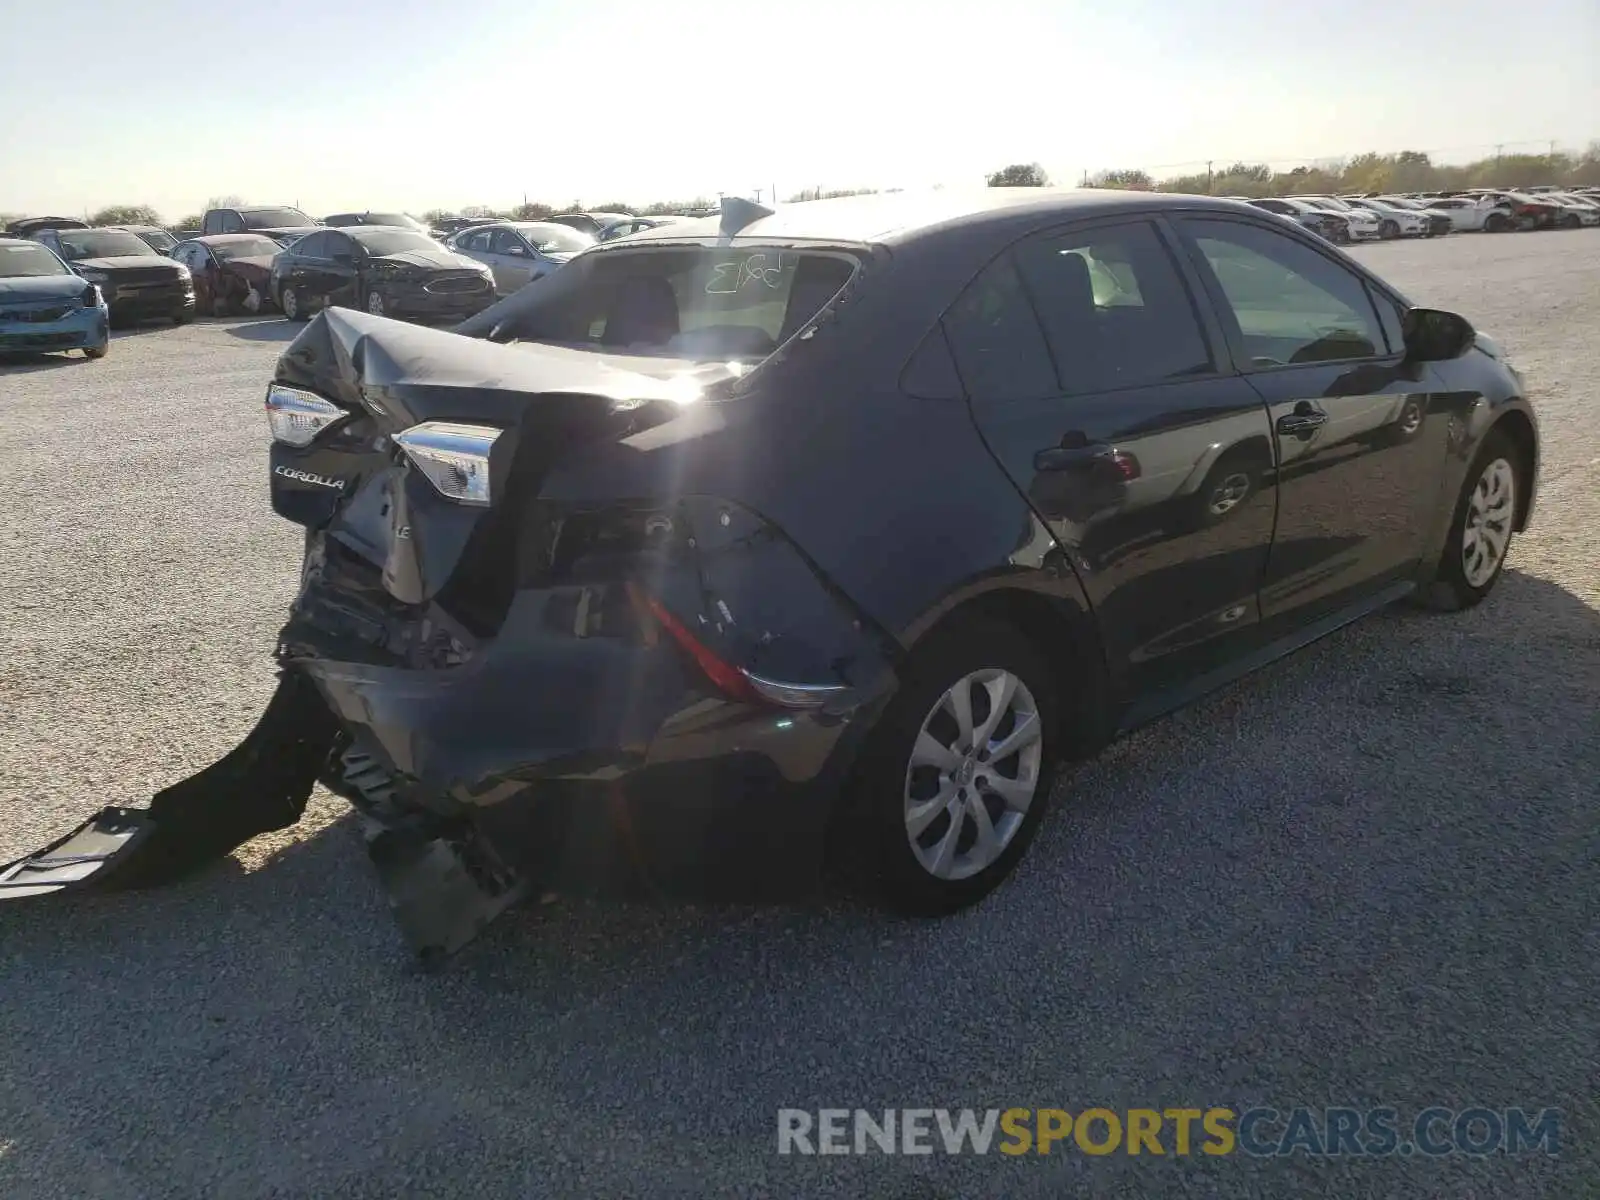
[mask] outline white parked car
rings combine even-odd
[[[1374,213],[1380,221],[1379,235],[1386,240],[1404,236],[1423,236],[1429,232],[1429,222],[1427,217],[1419,211],[1398,206],[1378,199],[1358,198],[1347,198],[1346,202],[1352,206]]]
[[[1468,195],[1430,199],[1426,201],[1430,209],[1448,216],[1457,232],[1469,231],[1474,232],[1485,230],[1492,216],[1498,216],[1499,220],[1509,224],[1509,219],[1506,215],[1507,206],[1488,197]]]
[[[1336,213],[1348,219],[1350,236],[1353,241],[1377,240],[1380,236],[1380,221],[1377,215],[1366,210],[1355,207],[1338,198],[1310,195],[1296,198],[1320,209]]]

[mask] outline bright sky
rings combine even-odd
[[[529,199],[594,204],[808,188],[974,182],[1005,163],[1039,160],[1060,183],[1104,167],[1142,166],[1159,176],[1204,159],[1282,161],[1419,147],[1448,162],[1506,150],[1542,152],[1550,140],[1572,149],[1600,136],[1600,1],[1586,0],[1348,0],[1312,6],[1278,0],[1000,0],[954,5],[942,0],[698,0],[682,5],[636,0],[560,5],[547,1],[286,0],[240,5],[211,0],[73,0],[71,16],[30,0],[0,3],[0,211],[75,213],[113,203],[149,203],[170,220],[201,209],[208,197],[234,193],[253,203],[295,203],[317,216],[340,210],[508,205]]]

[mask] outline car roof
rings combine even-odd
[[[1246,204],[1215,197],[1103,189],[1002,187],[889,193],[835,198],[781,205],[738,229],[739,239],[804,240],[839,243],[905,243],[936,231],[943,233],[965,226],[977,226],[1011,214],[1076,219],[1132,211],[1182,207],[1242,211]],[[692,218],[639,232],[627,240],[634,247],[649,241],[720,236],[721,217]]]

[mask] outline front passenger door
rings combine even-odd
[[[1264,619],[1295,612],[1297,623],[1333,612],[1414,574],[1443,475],[1450,416],[1434,407],[1436,386],[1430,367],[1406,360],[1398,306],[1342,261],[1294,234],[1244,219],[1194,216],[1179,222],[1223,320],[1236,363],[1269,407],[1278,464],[1277,523],[1261,602]]]

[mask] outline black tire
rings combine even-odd
[[[84,347],[83,352],[86,359],[97,360],[105,358],[109,349],[109,339],[105,344],[97,347]]]
[[[1574,229],[1581,227],[1582,222],[1580,217],[1575,214],[1567,214],[1562,220],[1561,224],[1563,228]]]
[[[1441,611],[1460,611],[1477,605],[1488,595],[1500,577],[1509,556],[1520,505],[1522,476],[1527,467],[1515,443],[1505,433],[1494,431],[1486,438],[1465,477],[1436,577],[1416,598],[1422,606]],[[1505,549],[1488,577],[1475,583],[1469,580],[1465,564],[1465,537],[1474,494],[1492,466],[1502,461],[1511,468],[1511,509],[1505,520]]]
[[[279,295],[279,306],[286,318],[291,321],[303,322],[310,319],[305,309],[305,303],[297,287],[289,285],[282,288]]]
[[[191,324],[196,318],[196,306],[190,305],[176,311],[171,316],[172,323],[176,326]]]
[[[1510,219],[1506,214],[1496,211],[1489,214],[1485,220],[1484,231],[1492,233],[1502,232],[1510,228]]]
[[[1058,760],[1060,707],[1056,681],[1041,650],[1007,623],[973,617],[932,635],[914,651],[897,690],[865,741],[831,832],[830,867],[845,884],[880,907],[908,916],[945,916],[982,900],[1008,876],[1028,848],[1046,810]],[[906,797],[913,774],[937,769],[912,766],[912,750],[925,724],[948,719],[946,714],[933,715],[943,696],[971,673],[993,669],[1011,673],[1031,695],[1039,727],[1041,751],[1032,798],[999,855],[984,868],[960,879],[937,878],[917,860],[907,826]],[[922,834],[935,840],[953,824],[948,813],[935,817]],[[984,800],[977,781],[969,785],[977,803],[999,803],[996,795]],[[970,816],[955,841],[977,831]],[[995,732],[999,738],[1011,727],[1009,717]],[[982,707],[974,703],[973,718],[981,722]],[[981,692],[969,693],[986,702]]]
[[[1380,223],[1379,230],[1379,237],[1383,240],[1393,240],[1399,236],[1399,228],[1396,222],[1389,219],[1385,219]]]

